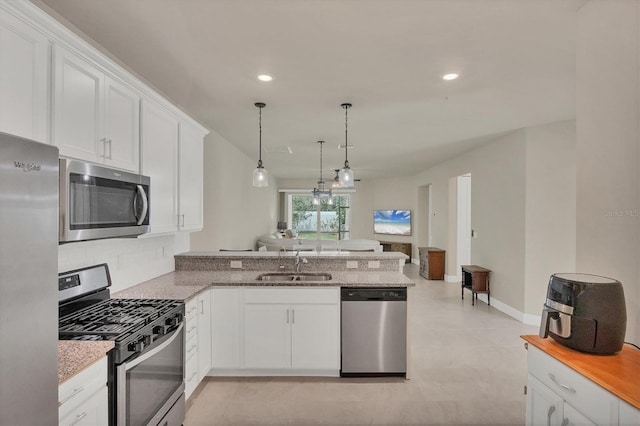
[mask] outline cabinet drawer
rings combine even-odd
[[[60,412],[59,425],[62,426],[107,426],[108,422],[108,391],[106,386],[102,386],[100,390],[96,391],[93,395],[89,395],[89,399],[84,401],[80,405],[69,411],[64,413]]]
[[[58,402],[60,410],[67,407],[72,407],[80,403],[85,400],[94,393],[107,385],[107,357],[105,356],[93,364],[60,385],[58,392]]]
[[[198,360],[197,351],[190,356],[188,356],[185,365],[185,396],[188,398],[193,391],[197,387],[198,381]]]
[[[296,289],[267,287],[265,288],[253,288],[244,290],[244,303],[266,303],[289,304],[304,304],[308,303],[319,304],[328,304],[339,303],[340,297],[340,287],[332,287],[310,288],[308,287]]]
[[[198,345],[197,336],[194,335],[193,337],[186,340],[185,345],[185,359],[189,359],[192,356],[197,353],[198,349]]]
[[[197,336],[197,318],[192,319],[185,322],[185,341],[188,341],[196,336]]]
[[[577,410],[596,424],[612,424],[617,423],[618,399],[607,391],[575,371],[529,344],[528,355],[528,365],[529,373],[557,394]]]
[[[196,317],[198,305],[197,301],[197,297],[194,297],[186,302],[185,307],[185,318],[188,323],[190,319],[191,319]]]

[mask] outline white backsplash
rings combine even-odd
[[[189,251],[190,247],[190,233],[178,233],[173,235],[150,236],[139,238],[117,238],[65,244],[59,246],[58,255],[58,271],[62,272],[102,263],[108,264],[112,282],[111,293],[116,292],[174,270],[174,254]]]

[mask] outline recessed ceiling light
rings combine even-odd
[[[459,76],[458,74],[454,73],[450,73],[442,76],[442,79],[447,80],[454,80],[458,78]]]
[[[259,74],[257,78],[261,81],[266,82],[272,81],[273,77],[269,75],[265,74],[261,74],[260,76]]]

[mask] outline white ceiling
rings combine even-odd
[[[290,145],[293,155],[265,152],[262,158],[269,173],[281,178],[316,178],[319,173],[319,150],[316,140],[327,140],[324,151],[325,178],[344,162],[344,152],[335,148],[344,141],[344,101],[354,104],[349,113],[349,159],[357,179],[413,174],[486,141],[489,137],[527,126],[575,117],[575,31],[577,11],[586,0],[102,0],[40,0],[93,39],[208,128],[213,129],[253,159],[258,155],[258,109],[253,105],[258,100],[267,104],[263,111],[263,147],[271,151]],[[447,72],[459,72],[460,79],[447,82],[439,78]],[[275,80],[266,84],[255,79],[260,73],[272,74]]]

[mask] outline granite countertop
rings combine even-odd
[[[58,341],[58,377],[59,385],[99,360],[106,355],[108,351],[114,347],[114,343],[110,341]]]
[[[312,257],[320,259],[327,259],[336,260],[342,258],[347,258],[351,260],[364,259],[369,260],[406,259],[410,258],[406,254],[398,252],[369,252],[347,251],[309,251],[301,250],[299,254],[305,257]],[[243,251],[239,252],[225,251],[193,251],[176,254],[175,257],[181,257],[232,258],[271,259],[281,257],[296,257],[296,250],[283,252],[269,251]]]
[[[309,287],[313,286],[326,287],[411,287],[416,285],[401,272],[339,271],[327,271],[332,275],[332,279],[328,281],[259,281],[255,278],[264,271],[242,271],[177,271],[166,274],[113,294],[112,298],[147,298],[188,300],[209,287],[234,286],[286,286]],[[302,273],[324,272],[306,270]],[[293,273],[292,271],[283,271]]]

